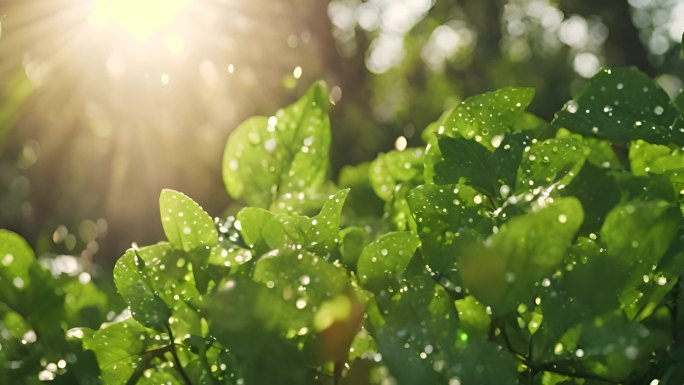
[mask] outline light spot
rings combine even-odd
[[[560,214],[558,217],[558,219],[559,223],[563,224],[567,222],[567,216],[563,214]]]
[[[293,71],[293,75],[295,79],[300,79],[302,75],[303,71],[301,66],[296,66]]]
[[[656,106],[653,112],[657,115],[659,116],[663,114],[664,112],[664,108],[661,106]]]
[[[192,231],[190,227],[184,227],[183,230],[183,234],[187,235],[191,234]]]
[[[51,381],[55,379],[55,375],[54,373],[47,370],[41,370],[38,375],[38,379],[41,381]]]
[[[633,346],[628,346],[625,350],[624,352],[626,357],[631,360],[635,360],[638,356],[639,351],[637,347]]]
[[[506,272],[505,276],[505,280],[507,283],[511,283],[515,281],[516,277],[515,273],[511,272]]]
[[[399,136],[395,141],[395,149],[399,151],[404,151],[407,147],[407,141],[406,137],[402,136]]]
[[[6,253],[2,260],[2,264],[5,266],[9,266],[14,261],[14,257],[13,255],[8,253],[7,255]]]
[[[91,280],[91,276],[89,273],[85,272],[81,272],[78,277],[79,282],[84,285],[90,282]]]
[[[271,138],[264,142],[264,148],[268,153],[272,153],[275,151],[277,144],[276,140],[273,138]]]

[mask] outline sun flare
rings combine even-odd
[[[88,20],[90,24],[99,26],[115,24],[123,28],[130,34],[137,39],[142,40],[149,38],[152,34],[161,30],[170,25],[188,5],[190,0],[95,0],[92,12]]]

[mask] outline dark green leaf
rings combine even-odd
[[[612,258],[619,259],[627,262],[630,267],[629,272],[632,282],[638,282],[642,280],[642,276],[650,271],[652,266],[656,265],[674,239],[682,222],[682,217],[677,207],[664,201],[633,201],[616,206],[608,215],[600,232],[600,238],[606,245],[607,251]]]
[[[505,88],[499,90],[471,97],[465,100],[455,108],[444,122],[436,128],[435,134],[453,137],[462,137],[466,139],[473,140],[490,150],[497,148],[502,142],[506,134],[511,133],[513,127],[522,114],[534,95],[534,90],[529,88]],[[426,181],[433,182],[435,174],[434,165],[442,160],[442,155],[437,143],[437,135],[428,135],[428,144],[424,158],[425,162],[424,175]]]
[[[493,155],[487,148],[475,141],[461,138],[439,137],[439,147],[443,157],[443,161],[438,162],[434,165],[435,171],[435,175],[434,182],[438,184],[446,184],[465,183],[475,188],[481,192],[489,196],[494,196],[499,191],[499,183],[493,163]]]
[[[440,372],[447,362],[453,362],[456,341],[458,318],[453,302],[446,291],[425,275],[418,275],[409,280],[397,302],[390,308],[382,326],[377,325],[376,339],[380,353],[391,372],[401,385],[408,384],[431,384],[444,383]]]
[[[615,181],[608,173],[606,169],[596,167],[593,163],[586,162],[578,174],[561,193],[566,196],[573,196],[579,199],[585,211],[585,219],[580,231],[585,234],[593,232],[598,232],[607,214],[620,200],[620,191]]]
[[[468,342],[455,360],[449,363],[450,365],[447,370],[449,380],[456,383],[469,384],[484,384],[513,385],[518,384],[516,376],[517,372],[517,361],[511,354],[501,349],[497,346],[489,342],[479,338],[474,338]]]
[[[493,311],[498,313],[514,310],[521,303],[533,299],[535,284],[552,274],[559,266],[563,259],[567,247],[573,239],[583,220],[583,211],[579,202],[573,198],[562,198],[538,208],[529,214],[512,218],[483,244],[474,245],[463,254],[460,262],[461,274],[465,285],[483,303],[492,306]]]
[[[651,79],[635,69],[621,68],[617,69],[604,69],[591,78],[585,88],[575,100],[568,102],[564,108],[556,114],[553,124],[557,127],[564,127],[583,135],[607,139],[619,145],[625,145],[634,139],[643,139],[652,143],[684,145],[684,131],[673,125],[675,121],[680,115],[667,94]]]
[[[457,258],[462,252],[469,239],[484,238],[491,233],[494,223],[488,216],[486,207],[483,203],[486,198],[469,186],[461,185],[423,185],[411,191],[408,197],[411,212],[417,225],[417,233],[421,240],[421,250],[425,260],[432,270],[441,275],[449,275],[451,271],[457,271]]]

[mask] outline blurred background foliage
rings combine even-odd
[[[0,0],[0,226],[21,233],[41,252],[51,251],[109,265],[134,241],[150,244],[163,236],[158,217],[157,197],[162,187],[185,191],[215,215],[231,210],[220,176],[221,157],[227,136],[245,118],[255,114],[268,115],[298,97],[315,79],[325,79],[331,92],[333,136],[333,175],[343,166],[374,159],[378,152],[419,143],[423,128],[464,97],[506,86],[532,86],[538,91],[530,110],[547,120],[602,66],[634,66],[654,77],[673,97],[680,91],[684,77],[679,45],[684,27],[684,3],[680,0],[280,0],[144,0]]]

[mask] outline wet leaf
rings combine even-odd
[[[451,137],[462,137],[469,140],[473,140],[491,151],[500,146],[507,133],[512,133],[513,127],[531,101],[535,91],[530,88],[505,88],[492,92],[486,93],[468,98],[454,108],[448,118],[436,130],[436,134]],[[425,161],[425,180],[431,183],[434,179],[435,173],[434,166],[443,158],[438,144],[436,135],[428,135],[428,146],[424,157]]]
[[[420,241],[414,233],[409,231],[387,233],[368,245],[360,255],[357,266],[357,272],[360,280],[363,285],[373,291],[379,291],[397,285],[404,271],[408,265],[415,251],[420,244]]]
[[[681,124],[673,125],[680,114],[667,94],[656,82],[637,70],[628,68],[603,69],[590,79],[586,87],[575,100],[568,102],[564,108],[557,113],[553,123],[554,127],[563,127],[586,136],[593,136],[609,140],[619,145],[625,145],[636,139],[642,139],[655,144],[666,144],[673,143],[680,146],[684,145],[684,132]]]
[[[517,187],[519,191],[531,190],[536,187],[545,187],[554,185],[565,186],[578,174],[584,163],[585,157],[582,142],[573,138],[554,138],[533,144],[524,151],[517,175]]]
[[[200,249],[208,250],[208,248],[217,244],[218,232],[212,218],[195,202],[184,194],[171,190],[164,189],[161,194],[159,201],[163,227],[167,238],[173,247],[188,252]]]
[[[370,237],[367,231],[359,227],[348,227],[340,231],[340,244],[339,249],[344,263],[352,269],[355,269],[358,260],[363,250],[370,242]]]
[[[637,140],[630,146],[629,153],[629,158],[632,174],[639,176],[644,176],[650,173],[661,174],[667,171],[684,168],[684,152],[679,149],[673,150],[666,146],[662,145],[650,144],[641,140]]]
[[[228,139],[223,158],[223,179],[228,192],[233,198],[243,200],[251,206],[289,211],[307,204],[307,199],[297,199],[298,194],[310,195],[323,184],[329,167],[330,125],[327,113],[328,101],[324,85],[316,82],[300,100],[276,113],[272,118],[258,117],[250,118],[239,126]]]
[[[117,262],[114,268],[114,280],[118,291],[124,299],[129,307],[133,318],[143,325],[163,332],[171,314],[171,311],[168,306],[160,297],[158,293],[153,287],[145,269],[146,263],[137,250],[129,249]],[[163,246],[155,246],[140,251],[146,254],[150,253],[158,259],[165,251]]]
[[[153,350],[160,347],[154,338],[155,334],[152,330],[146,328],[131,318],[122,321],[103,325],[99,330],[95,331],[84,330],[83,345],[85,349],[92,350],[97,358],[101,373],[103,383],[114,385],[126,385],[130,377],[142,366],[147,365],[147,361],[155,357]]]
[[[460,263],[460,271],[464,283],[479,300],[492,307],[493,311],[498,314],[514,310],[519,304],[532,300],[535,295],[535,284],[543,279],[551,276],[561,263],[566,251],[583,221],[583,211],[579,202],[573,198],[562,198],[546,205],[529,214],[512,218],[484,243],[475,244],[463,254]]]
[[[425,275],[412,277],[407,283],[405,290],[387,312],[383,325],[378,327],[376,338],[379,351],[392,374],[404,384],[428,384],[445,383],[439,369],[454,361],[458,320],[456,310],[447,292]]]
[[[632,282],[642,281],[642,275],[650,271],[652,266],[656,265],[674,239],[682,222],[681,214],[676,206],[664,201],[632,201],[617,206],[608,214],[600,232],[600,238],[606,245],[607,251],[612,258],[627,261]]]
[[[4,229],[0,229],[0,291],[1,297],[5,300],[16,297],[16,291],[29,286],[31,282],[29,271],[35,261],[35,257],[33,251],[24,239],[16,233]]]
[[[410,182],[417,184],[422,183],[423,165],[423,150],[419,148],[416,148],[403,151],[393,151],[380,155],[371,163],[369,173],[371,183],[374,191],[379,197],[385,201],[391,200],[394,192],[399,184]]]
[[[332,264],[319,256],[306,252],[282,251],[263,257],[257,262],[254,273],[254,280],[260,282],[281,295],[286,304],[287,316],[281,317],[279,321],[289,329],[299,330],[303,327],[314,329],[316,312],[323,303],[347,292],[349,288],[348,277],[343,269]]]
[[[280,249],[287,248],[295,250],[309,250],[324,255],[330,252],[336,245],[339,240],[339,229],[342,211],[349,189],[339,191],[335,194],[330,196],[318,214],[311,218],[295,214],[281,214],[272,218],[266,222],[262,231],[266,244],[272,249]]]
[[[408,201],[414,219],[417,224],[417,233],[421,241],[421,251],[425,260],[432,270],[441,275],[450,275],[451,271],[457,271],[457,258],[471,239],[484,238],[491,233],[494,222],[488,217],[487,208],[484,203],[485,197],[469,186],[461,185],[423,185],[411,191],[408,197]]]

